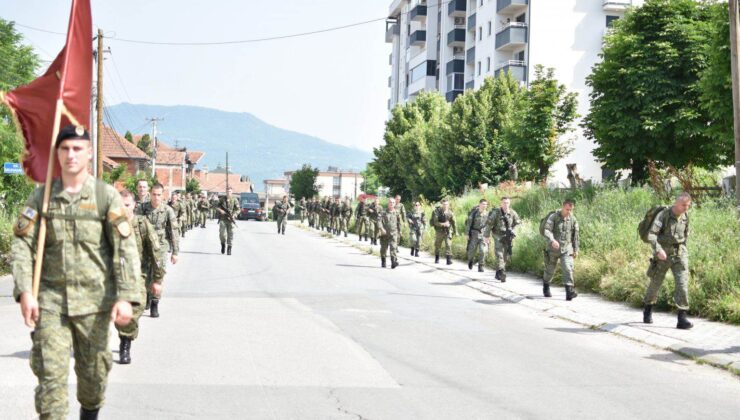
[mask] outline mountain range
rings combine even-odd
[[[199,162],[199,166],[208,165],[209,171],[225,164],[225,153],[229,152],[229,165],[232,172],[250,177],[257,191],[263,191],[263,179],[282,178],[285,171],[299,169],[305,162],[324,171],[330,166],[348,170],[362,171],[372,159],[372,153],[331,143],[319,138],[273,126],[248,113],[239,113],[194,106],[165,106],[123,103],[105,108],[105,122],[122,135],[127,131],[137,134],[149,133],[152,127],[144,121],[146,117],[159,117],[164,119],[158,123],[158,138],[172,146],[185,147],[189,150],[199,150],[205,152],[204,158]]]

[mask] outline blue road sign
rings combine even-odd
[[[7,175],[21,175],[23,174],[23,170],[20,163],[6,162],[5,161],[3,168],[3,173]]]

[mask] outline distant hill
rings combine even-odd
[[[233,172],[249,176],[254,183],[256,190],[263,191],[263,179],[283,177],[283,171],[299,169],[304,162],[325,171],[328,166],[335,166],[345,169],[363,170],[372,157],[372,153],[331,143],[315,137],[275,127],[248,113],[236,113],[201,107],[141,105],[123,103],[107,108],[106,122],[123,135],[128,130],[137,135],[150,132],[150,126],[145,124],[144,117],[165,117],[158,125],[160,139],[173,146],[177,140],[178,146],[206,152],[200,165],[207,164],[210,171],[225,163],[225,152],[229,151],[229,164]]]

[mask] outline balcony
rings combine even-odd
[[[447,45],[453,47],[464,47],[465,45],[466,33],[465,29],[461,28],[457,28],[448,32],[447,39]]]
[[[466,55],[466,64],[469,65],[473,65],[475,61],[475,47],[472,47],[467,50]]]
[[[467,4],[467,0],[451,0],[448,5],[448,16],[455,17],[465,17],[466,15]]]
[[[454,102],[454,101],[457,97],[463,93],[463,90],[451,90],[446,93],[445,97],[447,102]]]
[[[426,40],[426,31],[424,30],[417,30],[412,33],[409,37],[409,45],[416,46],[422,46],[425,44]]]
[[[506,74],[510,72],[513,78],[518,81],[524,83],[527,81],[527,66],[525,62],[517,60],[510,60],[503,63],[495,70],[495,77],[499,78],[498,77],[502,74]]]
[[[604,11],[615,12],[624,12],[628,7],[632,6],[632,0],[602,0],[602,6]]]
[[[467,21],[467,30],[470,31],[475,30],[477,23],[477,17],[475,13],[471,14],[473,15],[468,16]]]
[[[474,90],[475,86],[474,80],[469,80],[465,85],[465,90]]]
[[[527,8],[529,0],[497,0],[497,13],[507,15],[511,15],[516,14],[523,11]]]
[[[505,51],[511,51],[523,48],[527,43],[527,26],[525,23],[517,22],[513,22],[496,33],[496,50]]]
[[[427,15],[427,6],[419,4],[412,8],[409,14],[409,21],[425,22]]]
[[[400,32],[400,26],[396,23],[392,23],[394,24],[387,25],[386,33],[385,37],[386,43],[392,43],[394,39],[394,37],[398,36]]]
[[[453,73],[464,73],[465,61],[460,57],[456,57],[452,60],[448,61],[446,65],[446,75],[449,75]]]

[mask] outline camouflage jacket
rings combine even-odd
[[[407,220],[407,215],[405,207],[402,202],[399,202],[395,204],[395,209],[399,214],[399,216],[402,222],[406,222]]]
[[[127,301],[137,304],[141,303],[140,297],[141,266],[135,240],[131,233],[131,226],[125,214],[120,196],[116,190],[89,175],[79,193],[71,194],[65,191],[59,178],[53,181],[47,215],[47,228],[38,300],[41,309],[71,316],[78,316],[109,311],[116,301]],[[14,236],[12,244],[12,269],[14,280],[14,298],[18,301],[22,292],[32,292],[32,279],[44,188],[37,188],[31,195],[14,226]],[[98,194],[103,202],[98,202]]]
[[[285,217],[288,213],[290,207],[290,203],[284,203],[281,201],[277,201],[272,209],[277,217]]]
[[[436,207],[432,214],[431,224],[435,229],[437,231],[445,231],[453,233],[451,234],[456,234],[456,224],[455,220],[454,215],[451,210],[444,212],[441,207]],[[441,224],[445,222],[449,222],[451,226],[446,227]]]
[[[241,210],[241,205],[240,207],[239,200],[233,196],[229,198],[224,197],[220,200],[218,206],[216,207],[219,220],[222,221],[229,221],[230,219],[229,215],[235,220]],[[224,213],[224,211],[228,213],[228,215]]]
[[[366,207],[365,203],[361,201],[357,204],[355,212],[357,218],[361,218],[366,216],[367,214]]]
[[[353,212],[353,208],[352,210],[351,204],[344,202],[341,205],[340,209],[340,213],[341,217],[348,219],[352,218]]]
[[[572,254],[578,252],[580,243],[579,236],[579,226],[576,218],[572,214],[566,218],[562,216],[560,211],[556,211],[551,214],[545,222],[544,233],[544,237],[550,242],[554,240],[558,241],[560,246],[559,250],[561,254]],[[547,249],[553,250],[549,244]]]
[[[668,255],[675,254],[686,253],[686,249],[685,245],[689,235],[689,219],[687,214],[685,213],[678,217],[674,214],[670,206],[660,212],[655,218],[649,232],[647,238],[655,254],[663,249]]]
[[[474,207],[471,211],[466,221],[465,228],[465,232],[467,236],[471,235],[472,231],[476,231],[481,234],[483,234],[486,227],[486,224],[489,217],[489,213],[487,212],[485,213],[481,212],[479,207]]]
[[[421,211],[417,212],[410,212],[407,216],[408,223],[410,228],[418,232],[423,231],[426,227],[426,222],[424,213]]]
[[[160,249],[163,253],[167,248],[167,244],[169,244],[172,255],[177,255],[179,251],[179,225],[174,210],[167,205],[162,204],[156,209],[152,207],[151,203],[147,203],[137,210],[137,214],[146,216],[149,221],[153,226],[159,238]]]
[[[400,236],[401,232],[401,218],[400,213],[393,209],[394,210],[380,211],[377,218],[378,222],[378,228],[380,232],[380,236],[386,237],[387,236]]]
[[[516,212],[510,208],[508,212],[505,213],[500,207],[490,212],[486,225],[486,235],[491,234],[496,237],[503,237],[506,232],[507,227],[513,231],[517,225],[521,224],[521,220]]]
[[[203,200],[199,200],[197,206],[198,210],[202,212],[206,212],[210,209],[210,205],[208,201],[204,199]]]
[[[152,279],[154,283],[162,284],[165,272],[165,262],[161,260],[162,256],[158,235],[153,226],[145,216],[141,215],[135,215],[131,223],[141,262],[142,272],[142,283],[141,287],[144,288],[144,283],[147,273],[146,271],[148,267],[154,267]]]

